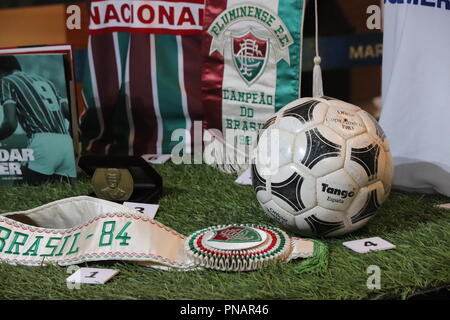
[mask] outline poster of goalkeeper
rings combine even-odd
[[[76,170],[74,146],[71,134],[72,130],[71,126],[72,113],[68,97],[70,93],[67,76],[67,55],[62,53],[40,53],[38,54],[0,54],[0,186],[13,185],[19,183],[25,183],[34,185],[57,182],[69,182],[76,177]]]

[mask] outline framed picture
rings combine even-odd
[[[70,44],[53,46],[10,48],[0,48],[0,186],[9,186],[21,183],[26,183],[34,185],[51,182],[69,182],[77,177],[76,158],[78,151],[78,129],[74,74],[72,50]]]

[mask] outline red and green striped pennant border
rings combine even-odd
[[[258,269],[265,266],[268,262],[277,259],[286,259],[291,250],[291,242],[289,236],[283,231],[277,228],[268,226],[252,224],[233,224],[231,225],[222,225],[210,227],[200,230],[190,235],[186,241],[186,251],[195,264],[207,268],[225,271],[249,271]],[[211,231],[216,231],[231,227],[245,227],[258,229],[266,233],[269,240],[256,248],[239,250],[227,250],[211,248],[207,248],[203,243],[203,237]]]

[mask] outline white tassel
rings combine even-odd
[[[313,80],[313,97],[320,97],[324,96],[323,87],[323,83],[321,67],[321,58],[319,54],[319,40],[318,23],[319,25],[318,18],[318,5],[317,0],[315,0],[315,42],[316,56],[314,57]]]
[[[321,60],[320,56],[316,56],[314,59],[313,78],[313,97],[320,97],[324,96],[323,87],[322,73],[320,63],[321,65]]]

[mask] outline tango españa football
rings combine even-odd
[[[375,214],[390,193],[393,170],[392,160],[388,143],[381,127],[371,115],[354,105],[328,97],[320,98],[302,98],[288,104],[267,121],[260,135],[255,153],[255,161],[252,165],[252,180],[258,200],[268,216],[274,219],[288,229],[305,236],[339,236],[358,229],[365,225]]]

